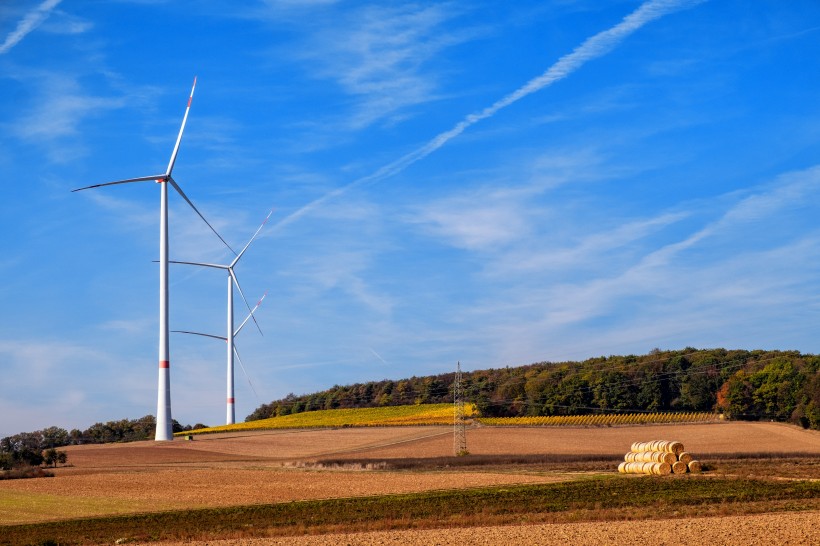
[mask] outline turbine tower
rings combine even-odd
[[[172,173],[187,120],[196,84],[195,76],[182,122],[166,171],[162,174],[132,178],[97,184],[73,190],[75,192],[99,187],[138,182],[154,181],[160,185],[160,227],[159,260],[160,267],[159,278],[159,366],[156,426],[155,441],[173,441],[171,407],[170,384],[169,312],[168,255],[168,184],[170,184],[229,249],[236,254],[204,217],[172,177]]]
[[[227,318],[226,322],[227,332],[225,337],[209,335],[196,332],[182,331],[178,332],[223,339],[227,342],[227,371],[226,424],[235,424],[234,361],[234,355],[238,355],[234,342],[234,338],[249,319],[253,320],[261,335],[262,331],[255,318],[254,313],[261,303],[265,296],[260,299],[255,308],[251,309],[246,299],[236,276],[234,268],[246,251],[265,225],[272,214],[272,209],[245,246],[228,265],[195,262],[177,261],[170,261],[170,263],[200,266],[226,270],[228,274],[227,281]],[[234,284],[238,290],[250,313],[248,317],[243,321],[239,328],[234,329],[234,317],[233,288]]]

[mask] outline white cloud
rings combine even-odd
[[[314,76],[335,81],[344,92],[356,98],[356,106],[347,123],[350,129],[360,129],[378,121],[402,114],[408,107],[436,99],[438,91],[437,76],[427,66],[442,50],[470,39],[470,33],[444,32],[444,25],[458,15],[451,5],[410,5],[366,6],[337,19],[319,25],[300,56],[317,67]]]
[[[762,346],[788,348],[790,341],[801,339],[789,317],[797,310],[820,309],[820,303],[805,298],[817,269],[812,260],[820,249],[820,235],[815,228],[795,227],[795,223],[809,219],[820,188],[820,168],[816,167],[779,176],[772,182],[744,192],[715,197],[722,207],[717,211],[688,210],[694,203],[681,204],[678,212],[662,212],[655,217],[631,219],[604,231],[589,231],[581,219],[572,227],[589,232],[576,247],[565,249],[572,259],[560,254],[561,268],[532,267],[530,275],[493,275],[496,287],[484,301],[474,302],[462,311],[484,326],[486,340],[493,340],[498,361],[522,362],[535,355],[557,359],[649,349],[655,346]],[[512,258],[505,252],[484,257],[488,268],[515,271],[526,251]],[[574,352],[553,353],[552,346],[577,347]],[[749,241],[750,234],[760,230],[770,239]],[[536,263],[550,264],[551,253],[533,259]],[[662,236],[658,233],[675,224],[675,230]],[[791,222],[786,230],[778,229],[783,222]],[[627,251],[618,251],[623,246],[637,246]]]
[[[427,206],[415,214],[411,221],[420,225],[429,234],[443,239],[453,246],[475,251],[496,249],[526,237],[530,231],[529,225],[531,212],[522,201],[519,195],[505,190],[484,189],[442,200]]]

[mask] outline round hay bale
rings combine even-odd
[[[658,463],[649,462],[645,462],[643,463],[642,464],[642,473],[647,474],[652,474],[653,472],[653,466]]]
[[[684,451],[684,447],[682,443],[678,441],[673,441],[670,443],[670,447],[669,451],[673,452],[676,456],[680,454],[680,453]]]
[[[657,451],[662,452],[666,452],[667,450],[667,446],[668,446],[670,442],[665,440],[661,441],[659,441],[656,447],[657,447]]]
[[[671,464],[671,469],[674,474],[682,474],[687,472],[687,464],[680,461],[676,461],[672,466]]]
[[[692,460],[687,464],[690,473],[699,473],[702,471],[702,467],[700,462],[696,460]]]
[[[672,470],[671,465],[665,462],[656,463],[655,470],[656,470],[656,474],[661,475],[667,475],[671,474]]]
[[[632,443],[630,451],[633,452],[637,452],[641,451],[639,448],[639,447],[641,443],[642,442],[636,442],[638,441]]]
[[[685,452],[681,452],[678,456],[678,460],[686,464],[687,464],[694,459],[693,458],[691,454],[687,452],[683,451]]]
[[[658,451],[657,447],[660,442],[660,440],[656,440],[649,442],[648,449],[648,451]]]
[[[625,463],[624,466],[624,473],[631,474],[637,473],[635,467],[635,463],[629,462],[631,463]]]
[[[618,466],[618,472],[621,473],[626,473],[625,466],[628,463],[624,462],[621,462]]]
[[[677,462],[677,458],[675,454],[671,452],[664,452],[662,457],[662,461],[660,462],[663,462],[670,465],[670,466],[676,462]]]

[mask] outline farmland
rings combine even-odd
[[[205,435],[169,443],[146,442],[66,447],[72,467],[58,468],[53,479],[0,481],[0,525],[6,526],[0,536],[21,536],[20,543],[49,538],[19,524],[36,523],[37,532],[73,535],[67,528],[83,527],[82,536],[98,536],[105,543],[107,527],[144,529],[148,525],[140,514],[159,513],[177,530],[139,538],[223,538],[425,527],[470,527],[516,523],[568,523],[580,521],[726,516],[811,509],[820,511],[820,433],[777,423],[712,423],[610,427],[473,427],[467,433],[469,456],[454,458],[451,426],[417,426],[249,431]],[[710,468],[703,476],[663,479],[615,476],[616,466],[633,442],[659,438],[679,439]],[[185,518],[213,519],[223,523],[204,531]],[[308,517],[315,525],[288,525]],[[238,529],[228,524],[237,517],[243,522]],[[193,534],[180,533],[180,527],[190,528]],[[224,525],[226,531],[208,535]],[[534,509],[554,503],[553,509]],[[94,522],[94,533],[84,528]],[[337,519],[327,519],[329,509]]]

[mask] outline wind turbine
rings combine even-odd
[[[195,335],[222,340],[226,342],[228,350],[227,383],[227,395],[226,424],[235,424],[235,407],[234,384],[233,363],[232,356],[235,356],[241,367],[251,387],[258,400],[258,395],[242,362],[235,344],[234,339],[252,317],[267,295],[266,292],[258,301],[247,317],[243,321],[234,331],[230,322],[228,324],[228,336],[221,336],[191,331],[177,330],[171,332]],[[229,310],[229,321],[233,318]]]
[[[192,265],[220,269],[228,271],[227,284],[227,332],[225,337],[211,335],[195,332],[183,331],[179,332],[226,340],[227,344],[227,379],[226,424],[235,424],[234,365],[234,355],[238,356],[234,342],[234,338],[250,318],[253,320],[261,334],[262,332],[254,315],[254,311],[258,308],[265,296],[260,299],[256,306],[252,310],[246,299],[236,276],[234,268],[267,222],[273,212],[272,209],[245,246],[228,265],[207,263],[180,261],[170,261],[170,263]],[[234,317],[233,288],[234,284],[238,290],[250,313],[238,328],[234,329]]]
[[[160,271],[159,288],[159,367],[157,411],[155,441],[173,441],[170,389],[169,310],[168,267],[168,184],[172,185],[179,194],[229,249],[236,254],[205,218],[182,190],[172,177],[172,173],[187,120],[196,84],[195,77],[179,132],[166,171],[162,174],[132,178],[97,184],[73,190],[75,192],[99,187],[138,182],[154,181],[160,185],[160,231],[159,254]]]

